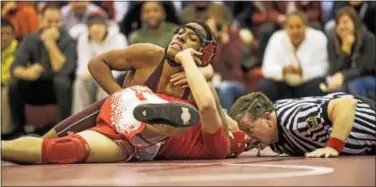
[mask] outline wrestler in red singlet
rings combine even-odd
[[[146,124],[135,119],[133,115],[133,111],[136,106],[145,103],[156,103],[179,102],[188,103],[187,101],[162,94],[153,93],[150,89],[144,86],[132,86],[114,94],[107,98],[102,107],[99,115],[97,119],[97,125],[91,129],[103,134],[112,139],[122,147],[122,141],[129,141],[133,146],[137,148],[135,157],[141,160],[162,159],[196,159],[215,158],[222,159],[227,156],[229,149],[229,141],[223,127],[214,134],[210,134],[206,133],[201,130],[201,123],[190,128],[183,136],[175,137],[157,137],[152,140],[143,138],[139,133],[144,129]],[[125,152],[130,149],[123,148]]]

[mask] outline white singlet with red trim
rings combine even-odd
[[[136,106],[146,103],[166,103],[169,102],[161,98],[151,91],[148,87],[144,86],[133,86],[122,90],[116,93],[111,96],[111,119],[112,125],[114,125],[119,133],[129,134],[133,131],[139,128],[141,124],[141,122],[135,119],[133,115],[133,112]]]
[[[150,160],[154,158],[158,151],[163,141],[166,137],[160,136],[148,139],[144,139],[137,135],[143,130],[146,124],[135,119],[133,113],[135,107],[141,104],[148,103],[167,103],[168,101],[161,98],[146,86],[132,86],[122,90],[112,95],[111,96],[111,123],[115,128],[118,133],[126,135],[129,141],[135,146],[137,150],[136,157],[140,160]]]

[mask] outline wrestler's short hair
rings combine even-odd
[[[247,112],[255,119],[262,117],[263,117],[266,112],[271,112],[275,110],[274,106],[271,100],[261,92],[255,92],[247,95],[245,95],[241,97],[235,102],[231,108],[230,113],[229,115],[236,121],[240,121],[240,120],[246,113]]]
[[[215,39],[211,29],[210,28],[207,24],[206,22],[199,20],[195,20],[197,21],[193,21],[190,23],[196,23],[200,25],[202,27],[203,27],[206,33],[207,34],[206,39],[210,41],[215,41]]]

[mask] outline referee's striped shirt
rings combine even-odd
[[[341,153],[343,155],[355,155],[370,154],[375,155],[376,137],[376,118],[375,111],[367,104],[354,96],[343,93],[335,93],[320,97],[308,97],[296,99],[286,99],[277,101],[275,104],[276,113],[278,122],[278,142],[271,145],[270,146],[273,151],[280,153],[284,153],[295,156],[301,156],[316,149],[325,147],[330,137],[332,130],[332,124],[328,117],[328,104],[331,100],[342,97],[350,97],[355,98],[358,102],[356,107],[355,120],[350,134],[345,142],[345,146]]]

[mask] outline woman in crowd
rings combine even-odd
[[[116,49],[121,49],[127,46],[126,38],[120,33],[117,27],[112,27],[109,23],[107,16],[103,11],[97,11],[89,14],[87,25],[87,29],[78,37],[77,51],[78,57],[78,66],[76,70],[76,78],[74,84],[73,105],[72,112],[77,113],[96,101],[102,99],[108,95],[98,86],[88,70],[88,64],[91,58],[97,55]],[[113,71],[115,77],[119,76],[120,72]]]
[[[341,89],[360,96],[367,96],[376,89],[375,80],[375,36],[362,24],[354,10],[348,6],[339,10],[336,15],[336,28],[332,35],[329,36],[328,47],[328,51],[330,64],[329,77],[326,85],[323,89],[329,92]]]

